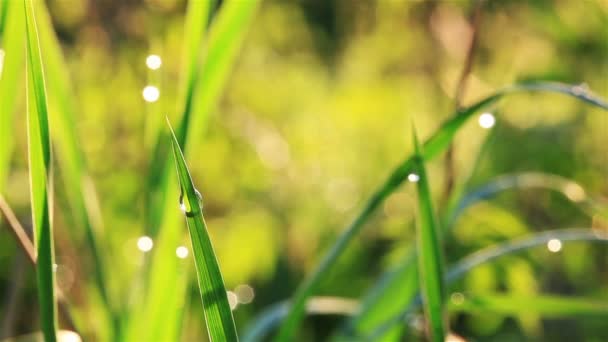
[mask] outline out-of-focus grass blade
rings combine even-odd
[[[182,81],[180,99],[177,105],[182,116],[180,120],[188,122],[191,115],[195,84],[197,79],[199,61],[207,26],[212,1],[189,1],[186,15]],[[159,194],[157,199],[151,198],[147,199],[148,222],[146,226],[150,229],[149,234],[155,236],[159,228],[164,212],[162,208],[166,199],[164,189],[167,189],[166,176],[170,169],[165,161],[167,156],[166,140],[168,136],[164,130],[159,130],[154,151],[151,162],[148,180],[149,194]],[[184,139],[179,141],[184,146]]]
[[[21,78],[24,68],[24,61],[25,27],[23,11],[23,4],[19,1],[2,1],[2,9],[7,13],[2,22],[3,30],[1,52],[4,56],[0,56],[0,101],[0,192],[4,188],[9,167],[11,154],[13,149],[13,136],[12,132],[13,128],[15,104],[18,95],[21,88],[17,85],[21,84]]]
[[[603,302],[587,298],[569,297],[550,295],[524,296],[515,294],[485,294],[481,295],[464,295],[457,301],[451,301],[449,307],[450,311],[477,312],[488,312],[511,315],[534,313],[547,317],[582,316],[580,315],[593,316],[608,316],[608,302]]]
[[[177,185],[175,173],[171,171],[173,163],[167,162],[168,150],[167,139],[170,138],[162,124],[163,129],[159,131],[149,170],[146,203],[146,227],[148,235],[155,239],[155,250],[151,260],[149,269],[145,270],[144,278],[147,283],[146,292],[143,297],[144,303],[132,309],[126,335],[126,340],[148,340],[152,339],[169,340],[179,339],[179,334],[188,278],[188,271],[181,266],[174,254],[176,246],[180,245],[183,235],[181,230],[176,228],[179,224],[179,213],[175,211],[175,202],[170,195]],[[186,13],[186,21],[184,31],[185,36],[182,74],[181,97],[176,106],[183,116],[189,118],[192,105],[193,91],[198,72],[198,63],[204,40],[212,1],[189,1]],[[172,279],[173,287],[169,290],[165,279]]]
[[[419,281],[422,292],[424,310],[429,326],[430,340],[443,342],[445,338],[444,290],[443,256],[438,227],[432,203],[432,199],[421,149],[415,131],[414,138],[416,170],[419,178],[417,183],[418,197],[417,236],[417,245]]]
[[[449,268],[446,274],[446,284],[449,285],[460,279],[464,275],[477,266],[491,262],[498,258],[547,244],[551,240],[556,239],[561,242],[576,241],[584,241],[591,242],[608,243],[608,234],[604,231],[586,228],[572,228],[566,229],[552,230],[529,235],[521,238],[515,239],[482,249],[467,256]],[[364,337],[367,340],[377,340],[377,336],[382,336],[396,325],[400,325],[421,303],[421,298],[418,296],[411,304],[404,308],[397,314],[393,315],[382,324],[378,325],[374,331]]]
[[[242,342],[251,342],[262,341],[266,337],[267,333],[280,323],[283,318],[288,314],[289,308],[289,304],[286,300],[275,304],[264,311],[264,314],[260,315],[261,321],[256,321],[247,328],[241,339]],[[353,315],[358,309],[359,303],[355,300],[347,298],[335,297],[311,297],[308,301],[306,307],[306,311],[308,315]]]
[[[200,195],[194,187],[188,168],[176,137],[171,130],[173,152],[180,185],[180,205],[185,214],[193,249],[199,287],[208,331],[211,341],[238,341],[236,330],[224,283],[207,230],[203,215]]]
[[[110,319],[114,325],[113,329],[118,330],[118,322],[105,283],[105,268],[101,251],[98,240],[98,235],[102,229],[102,221],[96,192],[92,180],[87,171],[76,130],[77,107],[69,80],[70,73],[64,61],[60,45],[55,35],[49,14],[44,2],[36,1],[35,6],[39,27],[40,44],[45,53],[44,63],[49,96],[50,114],[52,118],[53,130],[52,138],[55,144],[63,181],[71,209],[69,217],[73,218],[75,226],[80,229],[71,232],[73,237],[79,237],[82,229],[93,264],[93,279]]]
[[[396,167],[385,182],[378,188],[368,200],[362,210],[354,220],[344,231],[323,258],[316,269],[312,273],[300,286],[294,296],[293,305],[279,332],[278,340],[287,341],[291,339],[303,318],[306,298],[314,294],[323,278],[330,270],[351,240],[360,231],[364,224],[384,201],[390,195],[402,184],[414,167],[413,157],[409,157]],[[445,150],[453,140],[455,135],[466,122],[476,113],[493,104],[506,95],[534,91],[560,93],[574,97],[580,100],[608,111],[608,102],[580,86],[574,86],[558,83],[541,82],[521,84],[506,87],[468,107],[456,112],[424,144],[422,155],[425,161],[431,160]]]
[[[180,109],[181,115],[176,131],[176,136],[186,155],[190,145],[188,137],[200,137],[206,126],[207,120],[219,99],[248,28],[260,0],[252,0],[244,1],[232,0],[224,3],[210,26],[207,43],[201,44],[201,38],[204,34],[205,24],[212,1],[192,1],[189,6],[186,27],[186,42],[183,105]],[[158,179],[164,179],[166,172],[165,154],[163,148],[165,136],[161,131],[151,166],[150,183],[155,190],[155,184],[164,184]],[[157,207],[162,208],[166,196],[161,195]],[[197,64],[202,50],[203,63],[197,69]],[[157,216],[150,224],[154,225],[159,221]],[[158,210],[152,210],[152,215]]]
[[[34,231],[34,242],[37,252],[37,261],[36,266],[38,297],[40,308],[40,319],[42,331],[46,341],[56,341],[57,309],[55,294],[55,282],[53,269],[54,259],[54,254],[52,224],[52,202],[53,192],[52,185],[51,144],[49,135],[47,103],[43,69],[37,29],[32,0],[23,0],[26,21],[27,45],[28,121],[28,146],[30,166],[30,175],[31,197]]]
[[[584,211],[591,216],[597,214],[606,217],[607,213],[592,199],[588,195],[582,186],[572,180],[556,175],[537,172],[526,172],[500,176],[473,190],[465,194],[448,215],[447,221],[448,225],[452,225],[465,209],[478,202],[492,197],[499,193],[510,189],[537,188],[552,190],[559,193],[580,207]]]

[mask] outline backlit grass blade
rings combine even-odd
[[[417,230],[417,246],[419,281],[422,292],[424,310],[429,330],[430,340],[444,342],[446,331],[445,327],[444,300],[445,293],[444,282],[443,256],[440,238],[440,233],[432,203],[432,199],[421,149],[415,131],[414,137],[416,172],[419,178],[417,183],[418,201]]]
[[[3,21],[2,47],[3,59],[0,75],[0,119],[0,192],[4,189],[14,143],[13,134],[13,128],[15,103],[22,88],[17,85],[21,84],[25,64],[24,59],[25,29],[25,25],[23,11],[23,4],[19,1],[3,1],[2,5],[6,15]]]
[[[512,189],[537,188],[551,190],[560,193],[566,198],[574,203],[591,216],[595,214],[606,216],[606,211],[602,209],[594,200],[589,197],[581,185],[567,178],[556,175],[537,172],[525,172],[499,176],[465,194],[450,212],[446,222],[450,225],[454,223],[464,210],[478,202],[492,197],[501,192]]]
[[[43,69],[37,29],[32,0],[23,0],[25,12],[27,38],[26,49],[27,53],[28,113],[28,146],[30,169],[30,177],[31,197],[34,232],[34,243],[37,253],[36,271],[41,328],[46,341],[56,341],[57,314],[57,307],[55,295],[55,278],[53,270],[54,258],[52,223],[52,204],[53,190],[52,185],[51,144],[49,135],[47,103]]]
[[[158,229],[152,229],[150,235],[155,238],[155,246],[149,273],[149,288],[145,296],[152,299],[145,303],[143,312],[135,318],[127,338],[176,340],[179,336],[180,326],[179,318],[187,292],[187,270],[182,267],[184,261],[175,257],[175,248],[181,244],[183,237],[182,230],[176,228],[179,224],[179,213],[175,212],[174,190],[177,184],[165,155],[159,147],[159,155],[151,165],[150,188],[157,198],[149,208],[151,215],[156,215],[150,219],[152,225],[158,225]],[[208,39],[201,41],[201,36],[186,31],[188,45],[196,45],[187,47],[187,60],[196,66],[202,55],[197,53],[202,50],[203,64],[197,68],[187,66],[184,78],[190,82],[191,87],[186,86],[186,92],[183,107],[179,104],[182,115],[175,134],[186,156],[190,147],[188,136],[201,136],[206,120],[197,120],[197,116],[205,115],[213,110],[221,95],[221,91],[228,75],[251,19],[260,0],[244,1],[232,0],[223,2],[209,29]],[[195,15],[202,21],[207,22],[200,3],[192,1],[188,9],[188,16]],[[190,30],[197,31],[196,20],[188,20]],[[158,146],[166,146],[166,133],[162,136]],[[174,280],[172,289],[168,289],[166,279]],[[190,14],[198,8],[198,15]],[[177,318],[168,321],[167,317]],[[205,103],[205,108],[198,108]],[[213,92],[212,96],[205,92]],[[201,103],[201,97],[206,98]],[[214,59],[215,63],[209,64]]]
[[[92,273],[93,279],[107,312],[114,324],[113,329],[118,329],[115,313],[105,283],[105,278],[106,271],[98,240],[98,235],[101,231],[103,226],[95,188],[87,170],[76,128],[76,119],[78,111],[75,98],[70,83],[69,71],[64,61],[60,45],[55,35],[51,20],[44,2],[36,2],[34,6],[37,14],[40,44],[45,53],[44,63],[47,88],[53,132],[52,139],[54,143],[69,204],[71,209],[69,215],[74,221],[74,226],[78,229],[70,231],[73,237],[78,238],[84,233],[85,241],[93,262]]]
[[[200,195],[194,186],[183,155],[176,137],[171,130],[172,136],[172,145],[175,162],[180,185],[180,205],[185,215],[191,239],[199,287],[209,336],[212,341],[238,341],[236,330],[224,283],[207,230],[206,224],[203,215]]]
[[[455,312],[487,312],[510,315],[526,314],[533,313],[539,314],[545,317],[557,317],[604,316],[608,316],[608,302],[594,300],[587,298],[570,297],[551,295],[541,295],[529,296],[514,294],[485,294],[481,295],[464,295],[456,301],[451,301],[449,307],[450,311]]]
[[[608,243],[608,234],[602,231],[585,228],[572,228],[566,229],[552,230],[529,235],[524,237],[507,241],[499,244],[484,248],[465,257],[455,264],[450,267],[446,273],[446,285],[452,284],[474,268],[483,264],[489,263],[501,257],[514,254],[522,251],[541,246],[546,246],[550,240],[556,239],[563,243],[571,241],[582,241],[604,243]],[[376,340],[378,336],[382,336],[396,325],[402,325],[404,320],[420,306],[422,299],[418,296],[411,304],[403,308],[401,312],[391,317],[381,324],[371,333],[365,336],[357,336],[368,340]]]
[[[283,318],[288,314],[289,308],[289,304],[286,300],[275,304],[265,310],[264,314],[260,315],[261,321],[256,321],[247,328],[241,340],[243,342],[251,342],[262,341],[271,330],[280,323]],[[333,297],[311,297],[308,301],[306,307],[306,313],[309,315],[353,315],[357,310],[359,305],[358,301],[349,298]]]
[[[287,341],[292,338],[303,317],[306,298],[314,294],[324,276],[327,275],[352,238],[357,235],[365,223],[390,194],[394,192],[405,180],[414,167],[413,157],[410,156],[395,168],[387,179],[370,197],[361,211],[354,220],[343,232],[322,259],[318,266],[296,292],[293,299],[293,305],[289,314],[281,327],[278,337],[279,341]],[[506,95],[534,91],[561,93],[575,98],[608,111],[608,102],[580,86],[573,86],[557,83],[540,82],[521,84],[506,87],[468,107],[454,113],[424,144],[422,155],[425,161],[431,160],[445,150],[453,140],[455,135],[466,122],[476,113],[493,104]]]

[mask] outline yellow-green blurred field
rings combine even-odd
[[[112,1],[108,0],[34,0],[45,76],[54,166],[53,219],[56,287],[63,293],[79,334],[87,341],[200,341],[208,338],[192,254],[190,236],[178,204],[179,190],[165,117],[181,132],[187,131],[185,156],[195,184],[203,198],[203,212],[228,293],[239,337],[244,340],[270,307],[295,295],[394,169],[414,152],[413,124],[421,141],[427,141],[458,108],[465,108],[511,84],[555,81],[573,86],[565,91],[520,91],[508,94],[480,110],[455,133],[452,173],[443,148],[425,165],[440,233],[445,270],[476,250],[554,229],[574,228],[586,238],[569,240],[558,234],[527,249],[496,258],[445,284],[446,329],[468,341],[601,341],[608,340],[608,247],[605,234],[608,224],[608,108],[583,102],[586,95],[608,97],[608,2],[601,0],[394,1],[390,0],[191,0],[208,4],[208,24],[202,23],[201,35],[190,36],[197,19],[188,26],[184,17],[192,5],[183,0]],[[332,297],[315,305],[294,333],[297,341],[340,340],[426,340],[424,314],[418,306],[405,313],[415,299],[398,296],[417,292],[418,280],[404,279],[378,292],[388,296],[376,303],[370,295],[388,270],[418,265],[407,258],[415,251],[420,198],[412,180],[403,179],[381,201],[316,286],[314,296]],[[0,192],[30,235],[32,230],[26,108],[26,38],[22,0],[0,0]],[[0,214],[0,339],[40,331],[36,274]],[[465,84],[459,86],[473,34],[477,38]],[[188,77],[193,77],[190,121],[184,119]],[[367,302],[377,313],[357,320]],[[451,219],[453,204],[472,202]],[[94,237],[99,260],[93,258],[89,233]],[[281,326],[279,321],[262,340],[268,340]],[[389,322],[390,335],[380,330]],[[70,328],[60,316],[59,327]],[[102,281],[108,298],[99,292]]]

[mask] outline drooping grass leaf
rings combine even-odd
[[[417,187],[418,197],[417,234],[417,246],[419,281],[422,294],[424,310],[429,328],[430,341],[444,341],[446,332],[445,325],[444,302],[445,291],[444,284],[444,277],[443,256],[440,238],[440,233],[436,218],[426,171],[421,149],[415,131],[414,138],[416,170],[418,176]]]
[[[324,276],[327,275],[352,238],[358,234],[364,224],[384,201],[390,195],[402,184],[414,167],[413,157],[409,157],[394,169],[388,178],[372,195],[368,200],[361,211],[354,220],[343,232],[322,259],[318,266],[296,292],[293,299],[293,305],[289,314],[281,327],[278,337],[279,341],[287,341],[292,338],[303,317],[306,298],[314,294]],[[493,104],[506,95],[534,91],[560,93],[574,97],[580,100],[608,111],[608,102],[595,95],[589,91],[578,86],[572,86],[559,83],[540,82],[521,84],[506,87],[468,107],[454,113],[423,145],[423,158],[426,162],[437,156],[447,148],[460,128],[476,113]]]
[[[556,175],[537,172],[527,172],[499,176],[483,185],[465,194],[448,215],[447,222],[449,225],[453,224],[458,217],[465,209],[482,200],[487,199],[501,192],[511,189],[534,188],[539,188],[551,190],[562,194],[563,196],[579,206],[584,211],[591,216],[595,214],[606,215],[605,211],[600,209],[594,200],[589,197],[581,185],[569,179]]]
[[[446,285],[452,284],[477,266],[491,262],[498,258],[509,255],[540,246],[546,245],[551,240],[556,239],[561,242],[576,241],[580,241],[608,243],[608,234],[602,231],[591,229],[574,228],[572,229],[566,229],[552,230],[534,234],[502,243],[482,249],[467,256],[451,266],[446,273]],[[396,325],[400,325],[410,314],[420,306],[422,297],[418,296],[411,304],[403,308],[399,313],[392,316],[383,323],[378,325],[374,331],[363,338],[368,340],[376,340],[378,336],[382,336]]]
[[[75,240],[84,232],[85,241],[93,263],[92,272],[94,282],[104,305],[105,310],[112,321],[114,330],[118,329],[116,314],[105,284],[106,278],[106,271],[98,237],[103,227],[97,196],[93,182],[87,170],[76,128],[76,119],[78,111],[74,94],[71,88],[68,68],[65,63],[59,42],[55,35],[50,16],[44,2],[38,2],[34,4],[37,15],[39,29],[39,38],[41,47],[45,53],[44,63],[47,88],[49,96],[49,105],[53,131],[52,139],[55,145],[63,182],[71,209],[68,216],[72,218],[75,229],[70,232]]]
[[[3,11],[7,12],[6,16],[3,21],[2,49],[3,57],[0,56],[2,67],[0,67],[0,104],[0,191],[2,191],[5,185],[7,175],[14,143],[12,134],[14,118],[15,103],[21,87],[17,86],[21,83],[24,67],[25,26],[22,3],[19,1],[3,1]]]
[[[586,298],[570,297],[551,295],[539,295],[531,296],[512,294],[484,294],[482,295],[463,295],[455,301],[451,301],[449,307],[451,312],[487,312],[512,315],[535,313],[547,317],[561,317],[568,316],[572,317],[589,316],[608,316],[608,302],[597,301]]]
[[[273,305],[265,310],[263,314],[259,316],[261,320],[253,322],[245,331],[241,339],[242,342],[251,342],[262,341],[270,331],[276,327],[289,312],[289,304],[286,300]],[[353,315],[358,309],[359,303],[355,300],[347,298],[335,297],[311,297],[308,301],[306,307],[306,313],[309,315]]]
[[[53,191],[52,184],[51,145],[49,133],[47,103],[43,69],[37,29],[32,0],[24,0],[25,17],[27,38],[26,48],[27,46],[28,120],[28,149],[30,168],[30,176],[31,198],[34,232],[34,243],[37,253],[36,270],[41,329],[47,342],[56,340],[57,314],[57,307],[55,295],[55,278],[53,270],[54,260],[53,234],[52,227],[52,205]]]
[[[200,195],[194,186],[183,155],[176,137],[172,130],[172,146],[180,187],[180,205],[185,215],[191,239],[198,281],[208,333],[211,341],[238,341],[236,330],[224,283],[209,236],[203,215]]]

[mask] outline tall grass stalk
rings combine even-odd
[[[440,233],[432,202],[432,198],[421,148],[414,129],[414,139],[415,155],[417,182],[418,201],[417,232],[416,230],[419,281],[422,292],[424,310],[426,318],[430,340],[437,342],[443,342],[446,335],[446,318],[444,310],[444,300],[445,294],[443,256]]]
[[[48,123],[48,113],[43,69],[36,22],[32,0],[23,0],[25,13],[27,38],[27,52],[28,132],[28,149],[30,168],[30,178],[32,213],[34,230],[34,243],[36,250],[36,266],[37,284],[41,327],[46,342],[56,341],[57,316],[57,308],[55,294],[54,253],[52,221],[53,177],[52,167],[51,146]]]

